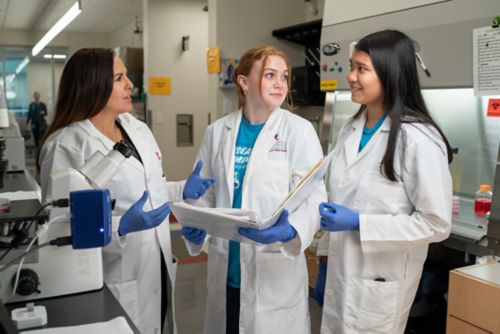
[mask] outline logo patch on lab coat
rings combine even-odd
[[[270,152],[287,152],[287,150],[286,141],[282,140],[277,133],[274,137],[275,141],[273,145],[270,150]]]

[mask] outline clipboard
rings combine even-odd
[[[170,208],[177,219],[182,225],[206,230],[208,234],[230,240],[254,244],[254,242],[245,238],[238,233],[238,229],[243,227],[259,229],[260,230],[265,229],[275,224],[283,211],[285,209],[292,213],[307,199],[316,188],[317,182],[321,182],[328,169],[334,150],[329,155],[321,158],[289,193],[270,217],[263,218],[258,213],[251,210],[244,209],[224,208],[212,208],[200,207],[189,204],[183,201],[170,203]]]

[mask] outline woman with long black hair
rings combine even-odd
[[[347,76],[354,102],[361,104],[361,109],[341,128],[336,145],[329,182],[329,203],[320,204],[321,228],[330,232],[329,257],[321,333],[403,333],[411,306],[418,286],[429,243],[446,239],[451,231],[452,184],[448,164],[452,158],[450,146],[444,134],[429,114],[420,92],[413,41],[400,31],[386,30],[367,35],[358,42],[351,57],[351,69]]]

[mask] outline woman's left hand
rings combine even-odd
[[[201,177],[200,173],[203,166],[203,163],[200,159],[197,163],[192,173],[187,180],[183,190],[183,199],[191,199],[196,200],[205,194],[206,190],[216,181],[213,179],[206,179]]]
[[[280,216],[277,222],[272,226],[266,229],[260,230],[252,228],[240,228],[239,231],[240,234],[249,239],[257,242],[263,244],[269,244],[280,241],[283,242],[287,242],[295,238],[297,232],[293,226],[289,223],[288,218],[288,211],[284,210]]]

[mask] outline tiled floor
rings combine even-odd
[[[182,260],[189,256],[178,231],[173,231],[172,236],[172,242],[173,252],[180,260],[180,264],[177,269],[176,288],[175,295],[176,315],[177,325],[180,334],[199,334],[203,333],[203,328],[206,299],[206,261],[184,264]],[[319,333],[321,317],[321,309],[315,301],[311,297],[309,301],[311,318],[312,334]]]

